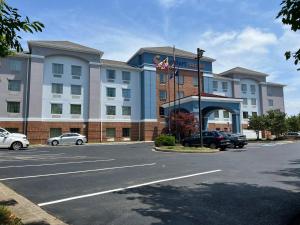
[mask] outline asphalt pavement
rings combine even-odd
[[[66,146],[54,147],[38,147],[20,151],[0,150],[0,181],[38,205],[51,214],[70,224],[79,225],[95,225],[106,224],[119,225],[170,224],[187,225],[191,224],[216,225],[287,225],[300,211],[300,195],[299,191],[300,181],[300,143],[251,143],[244,149],[232,149],[228,151],[216,153],[166,153],[153,151],[152,144],[142,144]]]

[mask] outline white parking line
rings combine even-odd
[[[63,202],[70,201],[78,199],[86,198],[110,193],[117,192],[125,190],[147,186],[154,184],[170,181],[188,178],[191,177],[203,175],[213,173],[220,172],[223,170],[217,169],[219,170],[215,170],[197,173],[188,175],[170,178],[166,179],[158,180],[140,184],[129,186],[127,187],[114,189],[105,191],[82,195],[66,198],[61,199],[53,201],[43,203],[39,203],[38,206],[44,206],[51,205]]]
[[[63,157],[65,156],[51,157],[52,156],[44,157],[32,158],[25,156],[27,157],[17,157],[14,159],[8,159],[0,160],[0,162],[5,162],[22,161],[27,161],[44,160],[49,160],[66,159],[85,159],[89,157],[85,156],[81,156],[67,157],[69,156]]]
[[[30,164],[24,165],[8,166],[0,167],[0,169],[12,168],[16,168],[33,167],[50,166],[58,165],[73,164],[81,164],[86,163],[101,162],[112,161],[116,159],[102,159],[100,160],[83,161],[76,162],[76,161],[71,162],[57,163],[53,163],[49,164],[51,163],[43,164],[34,164],[28,165]]]
[[[151,163],[149,164],[142,164],[134,165],[124,166],[116,167],[104,168],[89,170],[76,171],[68,172],[59,173],[49,174],[34,175],[30,176],[24,176],[16,177],[4,178],[0,179],[0,181],[12,180],[23,179],[33,178],[42,177],[56,176],[60,175],[75,174],[84,173],[93,172],[109,170],[119,169],[128,168],[139,167],[148,166],[152,166],[157,164],[155,163]]]

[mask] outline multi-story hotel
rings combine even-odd
[[[156,70],[153,59],[159,56],[162,61],[167,57],[172,65],[173,47],[153,47],[141,48],[126,62],[103,59],[103,52],[95,49],[66,41],[28,41],[29,53],[18,53],[9,57],[0,59],[0,126],[11,131],[25,133],[32,143],[44,143],[51,136],[59,135],[64,132],[78,132],[86,135],[89,142],[151,140],[158,135],[166,125],[166,116],[170,110],[174,110],[174,104],[180,100],[180,110],[193,113],[198,116],[198,98],[197,61],[194,53],[176,49],[176,64],[179,69],[179,75],[177,79],[175,97],[173,83],[165,73]],[[283,84],[266,82],[267,74],[237,67],[219,74],[214,74],[212,65],[215,60],[208,57],[202,57],[200,62],[202,77],[202,95],[201,108],[203,115],[204,129],[216,129],[240,132],[247,127],[248,118],[253,115],[260,115],[271,109],[279,109],[284,112]]]

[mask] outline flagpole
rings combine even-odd
[[[176,84],[175,69],[175,60],[176,62],[175,53],[175,45],[173,45],[173,71],[174,87],[174,113],[175,129],[175,138],[177,138],[177,118],[176,113],[177,115],[176,110]],[[179,79],[178,80],[179,82]]]
[[[167,83],[168,87],[168,103],[169,101],[168,106],[168,129],[169,127],[168,132],[170,136],[171,133],[171,117],[170,119],[171,112],[170,114],[171,110],[170,101],[171,101],[170,94],[170,78],[169,71],[167,71],[167,79],[168,85]]]

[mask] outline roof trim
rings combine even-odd
[[[30,52],[32,46],[43,47],[52,49],[56,49],[63,50],[79,52],[86,53],[95,54],[99,54],[101,58],[104,53],[104,52],[101,51],[97,49],[95,49],[88,47],[72,42],[68,41],[61,41],[62,46],[55,43],[54,42],[56,41],[53,41],[53,43],[49,43],[52,41],[46,42],[48,41],[28,41],[28,45]],[[63,43],[64,42],[76,45],[78,45],[78,47],[74,46],[63,46]],[[57,41],[57,43],[59,43],[60,41]],[[82,47],[82,48],[80,47],[81,45]]]
[[[142,48],[141,48],[137,51],[135,52],[133,56],[131,56],[127,62],[128,63],[131,59],[135,57],[136,55],[146,53],[144,52],[153,53],[158,53],[167,54],[160,51],[151,50],[147,49],[149,47],[144,47]],[[212,62],[216,61],[217,60],[209,57],[203,56],[201,59],[201,61]],[[176,56],[182,57],[184,58],[195,59],[196,55],[196,53],[194,57],[193,57],[181,54],[176,54]],[[171,47],[169,46],[156,46],[159,47]],[[177,49],[180,50],[182,49]],[[186,50],[181,50],[184,51]],[[193,52],[192,54],[194,54]]]
[[[266,77],[270,75],[264,73],[248,69],[241,67],[236,67],[234,68],[233,68],[229,70],[225,71],[221,73],[218,74],[221,76],[225,76],[230,74],[234,74],[249,75],[259,76]]]
[[[134,67],[129,65],[125,62],[114,60],[105,59],[101,59],[100,64],[100,65],[110,67],[116,68],[120,68],[130,70],[142,71],[142,69],[137,67]]]

